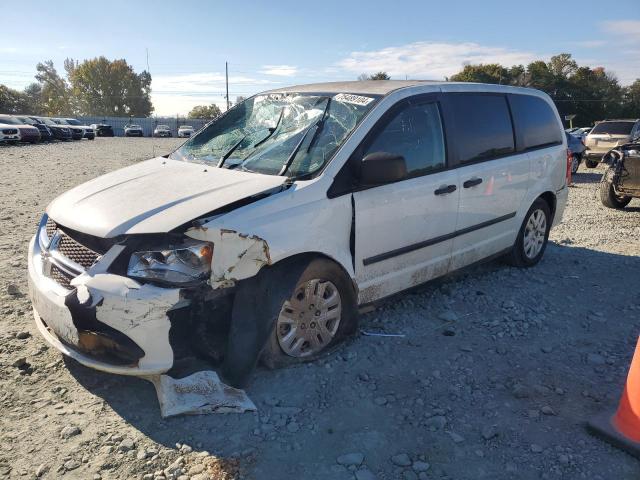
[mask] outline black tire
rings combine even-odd
[[[547,245],[550,228],[553,220],[551,216],[550,208],[547,202],[541,198],[537,198],[534,202],[525,216],[516,240],[512,249],[505,259],[507,263],[515,267],[526,268],[536,265],[540,260],[544,254]],[[525,248],[524,244],[525,238],[525,231],[530,218],[536,211],[541,211],[545,215],[546,225],[542,246],[537,255],[531,258],[525,253]]]
[[[603,176],[599,186],[599,190],[601,202],[605,207],[616,209],[622,209],[630,203],[632,197],[626,196],[620,196],[616,194],[611,178],[613,174],[612,169],[608,169]]]
[[[275,327],[284,303],[291,297],[296,287],[307,280],[315,278],[326,278],[336,285],[342,299],[342,316],[338,330],[328,347],[332,347],[339,342],[340,338],[355,331],[357,324],[356,294],[349,279],[336,264],[328,260],[304,257],[281,262],[268,268],[264,268],[254,277],[238,283],[236,290],[231,315],[231,323],[221,375],[226,383],[240,389],[248,383],[251,373],[260,359],[268,368],[275,368],[300,362],[297,358],[289,357],[280,349],[275,336]],[[313,360],[306,356],[303,360]],[[330,350],[326,347],[322,353]]]
[[[307,282],[314,279],[327,280],[335,285],[341,298],[342,312],[339,325],[335,335],[327,345],[317,353],[302,357],[295,357],[287,355],[282,349],[278,341],[276,320],[270,336],[261,357],[261,363],[270,369],[280,368],[300,363],[310,362],[329,353],[347,336],[355,332],[357,328],[357,299],[351,281],[346,276],[338,265],[331,261],[324,259],[316,259],[311,261],[291,290],[290,298],[298,289],[303,287]]]
[[[573,174],[577,173],[581,160],[581,158],[579,154],[573,154],[572,156],[571,173]]]
[[[589,158],[590,157],[586,157],[585,160],[585,164],[587,168],[595,168],[598,166],[599,162],[598,160],[594,160]]]

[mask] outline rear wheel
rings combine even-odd
[[[547,243],[552,220],[549,206],[545,200],[538,197],[526,214],[514,245],[506,259],[509,264],[519,267],[530,267],[536,265],[542,257],[546,248]]]
[[[573,154],[571,158],[571,173],[573,174],[577,173],[580,163],[580,156],[577,154]]]
[[[631,201],[632,197],[616,194],[612,179],[613,173],[612,169],[609,169],[603,176],[599,188],[600,198],[603,205],[609,208],[620,209],[626,207]]]

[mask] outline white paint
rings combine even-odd
[[[99,273],[93,276],[87,273],[75,278],[72,282],[77,290],[78,299],[82,305],[92,301],[87,307],[96,306],[96,319],[123,333],[133,340],[145,353],[136,366],[118,366],[99,361],[66,346],[61,339],[73,345],[79,343],[78,332],[73,322],[70,311],[65,304],[66,290],[60,291],[56,283],[43,275],[41,256],[34,236],[29,247],[29,289],[34,309],[34,316],[39,330],[47,342],[66,355],[89,367],[108,372],[129,375],[159,374],[167,371],[173,366],[173,352],[169,342],[170,323],[166,312],[180,303],[180,290],[176,288],[162,288],[149,285],[143,285],[129,278],[111,274]],[[42,322],[44,320],[51,331],[47,329]]]
[[[201,371],[180,379],[175,379],[166,375],[157,375],[144,377],[153,383],[157,394],[162,418],[184,414],[235,413],[239,413],[258,410],[255,405],[243,390],[236,389],[223,383],[214,371]]]
[[[187,233],[194,238],[214,242],[214,259],[212,263],[211,286],[217,288],[232,286],[236,281],[252,277],[265,265],[271,264],[268,244],[265,240],[255,235],[248,235],[225,229],[194,228]]]
[[[160,157],[112,172],[87,182],[68,191],[57,198],[48,206],[47,211],[56,222],[69,228],[100,237],[112,237],[123,234],[132,234],[166,232],[184,223],[235,201],[279,187],[284,183],[286,178],[217,168],[200,164],[171,160]]]

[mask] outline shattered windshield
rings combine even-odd
[[[375,103],[376,97],[345,94],[306,94],[292,93],[259,95],[246,100],[209,125],[170,156],[173,159],[214,164],[222,167],[273,175],[285,175],[296,177],[311,174],[324,166],[363,116]]]

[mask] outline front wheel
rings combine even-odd
[[[538,197],[525,216],[514,245],[507,257],[507,262],[513,266],[522,267],[530,267],[536,265],[542,257],[546,248],[547,243],[552,220],[549,205],[542,199]]]
[[[350,281],[335,263],[322,259],[317,259],[310,262],[292,289],[289,298],[283,302],[272,332],[261,358],[263,364],[269,368],[277,368],[293,364],[314,360],[330,350],[347,335],[355,331],[357,322],[356,297]]]

